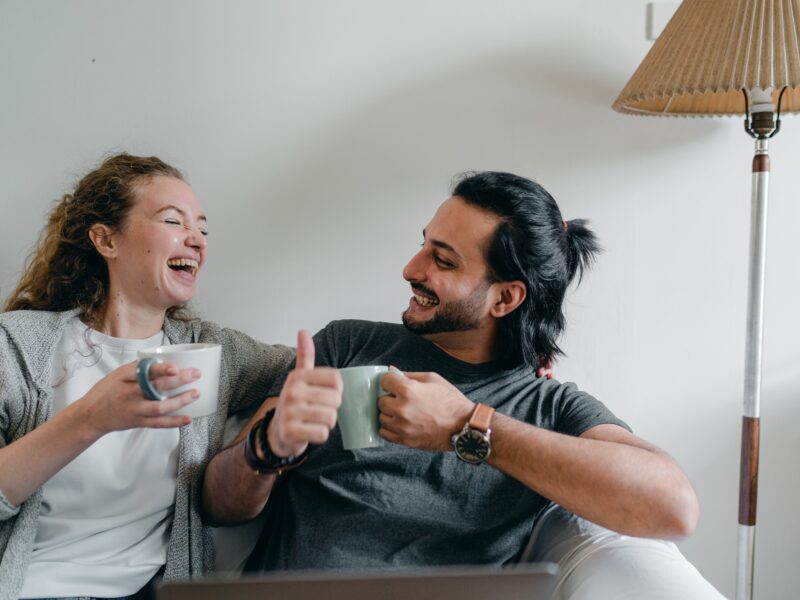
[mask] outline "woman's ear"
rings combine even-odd
[[[527,289],[524,283],[518,280],[496,283],[498,295],[497,299],[491,309],[490,313],[493,317],[498,318],[504,317],[512,312],[524,302],[527,294]]]
[[[113,230],[106,225],[98,223],[92,226],[89,230],[88,234],[91,241],[97,250],[104,258],[111,259],[116,258],[117,254],[117,247],[115,243],[115,238]]]

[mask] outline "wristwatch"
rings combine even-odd
[[[478,403],[475,407],[470,418],[460,433],[454,434],[451,441],[456,455],[462,460],[471,464],[479,465],[489,458],[491,451],[491,422],[495,409],[487,405]]]
[[[268,427],[275,413],[275,408],[266,413],[264,418],[256,423],[251,429],[246,439],[244,447],[245,461],[257,474],[275,474],[280,475],[286,471],[299,466],[308,458],[308,447],[300,456],[281,457],[274,455],[271,450],[267,437]],[[255,450],[257,443],[265,457],[262,461]]]

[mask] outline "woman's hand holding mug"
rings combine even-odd
[[[199,396],[197,390],[191,389],[162,401],[153,401],[147,398],[140,387],[137,377],[137,360],[116,369],[97,383],[80,400],[86,412],[87,423],[98,437],[110,432],[141,427],[154,428],[167,428],[183,426],[191,422],[191,417],[170,415],[168,414],[195,401]],[[196,369],[179,369],[173,364],[159,363],[151,366],[149,372],[150,383],[158,390],[171,390],[193,382],[200,378],[200,372]]]

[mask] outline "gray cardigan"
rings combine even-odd
[[[221,447],[226,415],[261,404],[273,381],[289,367],[294,358],[294,351],[287,347],[262,344],[242,333],[200,319],[187,322],[166,319],[163,330],[171,343],[220,343],[223,347],[220,380],[219,408],[215,415],[194,420],[190,425],[181,428],[174,516],[168,547],[164,579],[198,578],[213,567],[213,552],[209,528],[201,521],[200,504],[202,475],[207,463]],[[46,421],[52,414],[51,369],[56,349],[66,324],[77,312],[14,311],[0,314],[0,447],[10,444]],[[42,493],[40,488],[19,507],[11,505],[0,490],[0,600],[14,600],[20,591],[30,558],[40,512]]]

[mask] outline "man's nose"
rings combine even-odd
[[[406,281],[421,281],[425,279],[425,274],[423,252],[419,251],[407,264],[403,270],[403,276]]]

